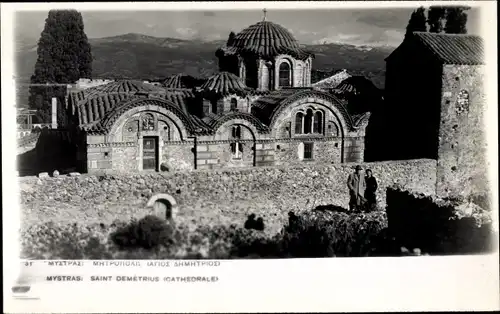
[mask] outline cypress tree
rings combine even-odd
[[[233,44],[234,40],[234,39],[236,36],[236,34],[235,33],[231,31],[228,38],[227,43],[227,44],[225,45],[230,46]]]
[[[467,32],[466,23],[467,25],[467,13],[464,11],[469,10],[469,7],[448,7],[446,10],[446,23],[444,29],[445,32],[451,34],[466,34]]]
[[[425,10],[422,6],[416,10],[412,12],[410,19],[406,28],[406,32],[405,37],[416,31],[419,32],[426,32],[427,30],[426,19],[425,14]]]
[[[84,30],[84,25],[81,13],[75,10],[50,10],[45,22],[45,26],[38,43],[38,47],[37,51],[38,57],[35,66],[34,73],[31,77],[31,84],[72,84],[81,78],[90,78],[92,73],[92,61],[91,48]],[[58,112],[58,123],[63,123],[64,114],[63,110],[64,106],[66,91],[66,86],[36,86],[30,86],[29,107],[37,110],[37,117],[40,122],[49,122],[51,113],[51,101],[52,97],[56,97],[59,105]]]
[[[432,6],[429,9],[428,13],[428,17],[427,21],[429,25],[429,32],[440,33],[443,31],[443,19],[444,21],[446,11],[444,7]]]

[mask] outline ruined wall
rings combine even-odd
[[[488,179],[488,169],[486,156],[485,127],[484,121],[485,97],[483,86],[484,78],[484,66],[454,66],[450,65],[444,67],[443,76],[443,95],[441,103],[441,119],[439,131],[438,172],[437,193],[442,196],[453,195],[468,195],[472,193],[489,190]]]
[[[179,216],[191,217],[196,211],[208,211],[221,219],[228,215],[239,220],[244,219],[249,212],[255,212],[268,219],[269,215],[278,215],[286,221],[289,210],[300,211],[310,209],[317,205],[333,204],[347,208],[349,198],[346,185],[347,176],[353,171],[354,164],[338,164],[322,165],[304,164],[297,166],[239,168],[206,171],[201,170],[178,172],[115,174],[105,176],[83,175],[76,177],[61,176],[56,178],[21,177],[20,182],[22,207],[27,219],[40,221],[66,219],[70,220],[81,219],[103,222],[144,216],[144,206],[153,193],[167,193],[174,196],[179,205]],[[436,161],[431,160],[414,160],[410,161],[386,162],[363,164],[364,169],[371,168],[379,183],[378,198],[383,207],[385,203],[385,188],[396,182],[421,192],[432,193],[435,188]],[[221,209],[228,211],[222,214]]]
[[[195,155],[192,142],[164,142],[162,152],[160,166],[160,171],[165,171],[190,170],[194,169]]]
[[[341,138],[324,138],[312,140],[299,140],[295,139],[291,140],[277,140],[273,145],[276,165],[296,164],[323,163],[341,163],[341,147],[342,143]],[[302,160],[304,145],[307,141],[313,143],[312,160]]]
[[[491,242],[494,238],[491,212],[486,208],[482,209],[474,204],[446,200],[433,196],[417,193],[396,187],[389,187],[387,191],[387,209],[388,225],[390,234],[395,237],[399,245],[411,250],[418,247],[423,253],[434,254],[453,254],[482,253],[487,252],[493,247]]]

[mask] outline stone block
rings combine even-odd
[[[220,151],[223,149],[218,145],[210,145],[209,144],[208,149],[211,152],[215,152]]]
[[[98,144],[105,143],[105,136],[103,135],[93,135],[91,136],[87,136],[87,144]]]
[[[218,162],[218,160],[216,159],[208,159],[206,160],[207,164],[217,164]]]
[[[259,143],[255,144],[255,149],[258,150],[262,150],[263,148],[263,144]]]
[[[198,153],[197,154],[197,159],[211,159],[213,154],[214,153],[208,152],[200,152]]]
[[[46,172],[43,172],[38,174],[38,178],[48,178],[49,176],[50,175]]]
[[[196,151],[199,152],[204,152],[208,151],[208,149],[207,145],[199,145],[196,147]]]

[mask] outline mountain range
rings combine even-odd
[[[218,71],[218,63],[214,52],[226,42],[219,40],[214,41],[188,40],[155,37],[134,33],[130,33],[122,35],[102,38],[89,38],[93,56],[93,78],[159,80],[172,75],[181,73],[202,78],[207,77]],[[395,48],[386,46],[379,47],[358,46],[336,43],[315,45],[304,45],[305,49],[312,51],[315,55],[313,63],[312,83],[318,81],[340,70],[346,69],[351,75],[362,75],[373,81],[376,86],[380,88],[384,87],[385,64],[384,60]],[[37,43],[30,40],[17,39],[16,44],[16,77],[19,81],[28,82],[32,74],[37,57]],[[19,105],[27,101],[27,91],[20,90],[18,97]]]

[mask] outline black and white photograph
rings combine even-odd
[[[265,259],[343,257],[389,257],[488,254],[497,246],[498,233],[494,221],[491,182],[484,119],[488,104],[483,85],[487,66],[484,57],[486,39],[480,31],[481,7],[459,5],[355,9],[305,10],[267,9],[264,2],[261,9],[242,10],[124,11],[63,9],[17,12],[14,17],[15,103],[17,130],[16,173],[20,191],[21,258],[38,260],[189,259]]]

